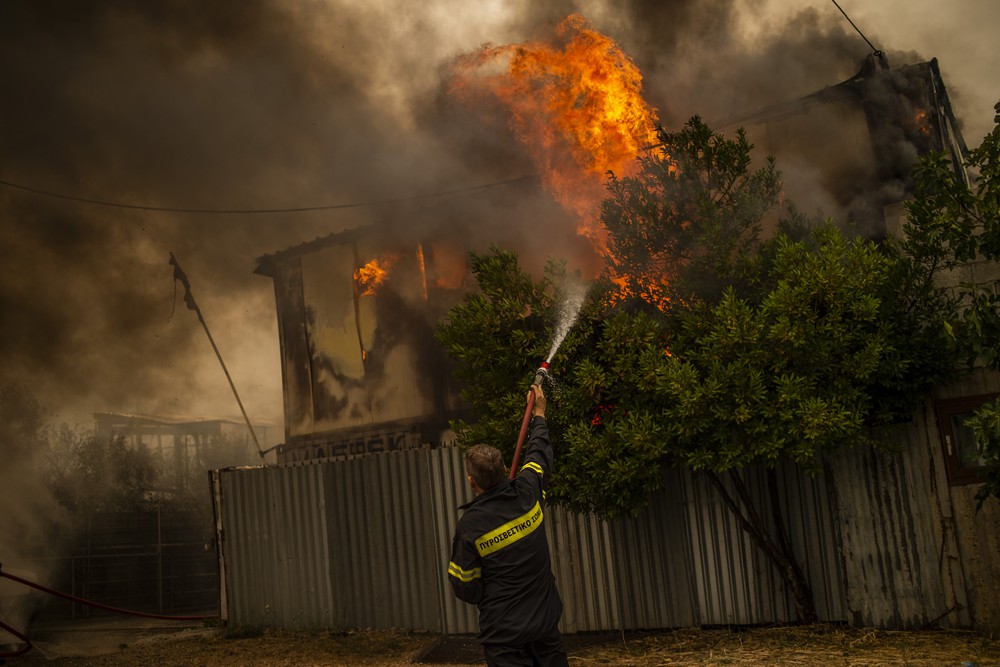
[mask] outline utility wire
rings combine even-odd
[[[197,214],[261,214],[296,213],[343,209],[362,208],[387,204],[450,196],[497,188],[533,179],[535,175],[528,175],[493,183],[424,194],[342,204],[267,209],[257,208],[247,209],[158,207],[154,206],[133,204],[65,195],[22,185],[0,179],[0,186],[20,190],[41,196],[87,204],[114,208],[161,212]]]
[[[851,25],[872,49],[876,56],[882,56],[882,51],[874,46],[871,42],[854,23],[842,7],[838,4],[837,0],[832,0],[833,4],[838,8]]]
[[[180,266],[173,253],[170,252],[169,264],[174,267],[174,273],[175,289],[177,281],[181,282],[185,290],[184,299],[186,306],[195,312],[223,369],[258,452],[261,459],[265,458],[265,453],[261,448],[259,441],[239,395],[234,382],[224,362],[221,354],[211,334],[207,324],[199,307],[195,300],[190,288],[190,281]]]

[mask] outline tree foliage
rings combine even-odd
[[[772,465],[787,459],[814,468],[821,453],[860,441],[888,447],[869,428],[907,418],[921,395],[950,370],[949,340],[935,316],[941,308],[926,266],[910,261],[901,249],[862,238],[848,238],[831,224],[806,225],[769,219],[775,229],[764,238],[765,215],[775,207],[781,186],[772,162],[751,171],[750,145],[741,131],[734,139],[721,138],[695,117],[680,132],[664,135],[663,149],[642,158],[637,176],[612,179],[601,216],[609,232],[610,268],[595,285],[582,315],[554,360],[558,384],[552,403],[553,436],[559,449],[559,471],[552,495],[574,509],[612,517],[638,511],[661,482],[664,467],[681,464],[697,470],[724,472],[756,462]],[[453,357],[479,421],[460,424],[460,442],[487,441],[509,450],[526,386],[551,337],[561,275],[553,271],[536,283],[519,268],[515,254],[496,249],[472,260],[480,291],[453,310],[438,335]]]
[[[494,247],[488,254],[472,254],[472,270],[478,281],[479,292],[470,294],[451,310],[445,323],[437,328],[436,336],[456,362],[455,375],[463,384],[463,397],[476,409],[476,418],[471,421],[460,420],[455,424],[461,440],[468,445],[480,442],[493,445],[510,454],[519,424],[509,417],[523,410],[528,385],[535,370],[545,355],[548,343],[546,317],[554,311],[552,275],[559,270],[556,264],[550,264],[544,278],[536,284],[528,274],[521,269],[514,253]]]
[[[725,287],[752,269],[765,214],[775,206],[780,193],[780,181],[772,159],[762,168],[751,171],[750,144],[741,128],[733,140],[716,134],[696,116],[677,133],[664,134],[662,150],[639,157],[640,169],[635,176],[621,179],[611,176],[608,198],[603,202],[601,220],[609,233],[608,273],[625,281],[633,296],[657,307],[693,296],[714,301]]]
[[[892,447],[877,428],[905,419],[932,386],[953,371],[955,348],[941,321],[954,304],[935,287],[934,274],[941,262],[928,239],[923,254],[912,255],[904,245],[848,237],[829,222],[813,222],[794,214],[781,221],[775,213],[781,183],[772,161],[752,170],[750,144],[742,132],[727,140],[694,117],[680,132],[662,134],[662,147],[641,159],[637,175],[611,179],[601,218],[609,233],[607,269],[594,286],[580,318],[553,360],[556,382],[548,413],[558,464],[549,496],[575,510],[611,517],[637,512],[663,481],[666,467],[681,465],[706,474],[741,523],[787,579],[805,622],[816,618],[810,592],[784,535],[771,536],[739,473],[753,462],[771,468],[786,460],[816,470],[822,454],[856,443]],[[460,443],[489,442],[510,451],[531,374],[552,335],[561,276],[551,270],[538,283],[520,269],[514,254],[495,249],[490,254],[473,256],[473,269],[481,289],[453,310],[437,335],[454,358],[479,421],[457,425]]]

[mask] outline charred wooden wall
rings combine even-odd
[[[439,443],[448,427],[448,420],[460,412],[459,390],[452,376],[450,359],[434,339],[434,326],[467,290],[466,249],[460,238],[424,229],[423,233],[398,234],[388,229],[364,228],[333,235],[262,259],[258,271],[273,278],[277,309],[285,408],[285,442],[278,450],[278,463],[320,459],[369,451],[381,451]],[[357,281],[355,270],[373,260],[386,270],[384,281],[366,291]]]

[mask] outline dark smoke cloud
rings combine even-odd
[[[472,114],[442,94],[449,62],[487,42],[501,44],[543,38],[571,11],[580,11],[630,53],[645,75],[647,97],[669,130],[696,112],[711,122],[806,94],[856,73],[868,49],[831,6],[803,10],[748,37],[745,18],[769,4],[763,0],[697,0],[604,2],[410,3],[400,1],[283,3],[275,0],[161,2],[12,0],[0,4],[0,179],[63,194],[137,204],[192,208],[275,208],[374,200],[509,179],[531,171],[498,108]],[[3,375],[18,379],[58,410],[81,416],[104,409],[210,417],[239,415],[228,386],[195,316],[175,300],[167,253],[176,252],[252,417],[281,422],[280,369],[271,280],[252,275],[253,259],[341,229],[388,219],[403,220],[431,202],[306,214],[212,215],[157,213],[66,202],[0,186],[0,305]],[[517,188],[507,204],[473,196],[447,200],[447,219],[474,230],[473,241],[516,245],[531,237],[532,260],[573,252],[572,229],[541,233],[551,221],[572,222],[538,188]]]
[[[368,17],[352,3],[313,18],[304,8],[269,2],[220,2],[127,3],[110,0],[96,3],[13,2],[0,7],[0,85],[5,92],[0,140],[0,178],[59,193],[128,203],[193,208],[262,208],[373,200],[390,193],[426,191],[426,183],[438,183],[434,169],[414,169],[425,138],[408,135],[392,105],[408,90],[381,92],[371,78],[385,74],[387,52]],[[270,281],[251,275],[252,258],[337,229],[370,221],[370,211],[343,215],[173,215],[69,203],[0,188],[4,256],[2,280],[0,350],[8,370],[63,407],[190,413],[210,390],[210,409],[232,413],[235,407],[193,315],[181,308],[171,316],[173,291],[166,257],[173,249],[193,281],[195,294],[233,366],[244,369],[244,386],[254,384],[253,369],[277,371],[273,316],[265,310]],[[255,352],[253,342],[274,359],[263,365],[238,358]],[[256,406],[264,419],[280,419],[280,402]],[[277,376],[260,383],[275,387]],[[322,31],[310,21],[322,18]],[[446,177],[448,160],[439,160]]]
[[[831,3],[783,3],[779,0],[682,0],[669,3],[637,0],[622,5],[630,10],[614,16],[620,39],[643,72],[648,99],[659,111],[660,121],[667,130],[678,129],[690,116],[699,115],[715,128],[730,132],[752,113],[795,101],[856,76],[871,56],[872,48]],[[782,171],[791,200],[809,213],[831,216],[840,223],[851,222],[866,233],[882,234],[882,206],[905,197],[909,173],[918,152],[912,138],[887,125],[878,129],[874,147],[879,174],[832,170],[821,181],[818,160],[838,164],[847,146],[823,146],[817,138],[815,149],[798,156],[778,155],[778,168]],[[866,94],[873,118],[912,118],[917,113],[903,93],[910,86],[894,73],[884,77],[884,90],[867,86]],[[887,63],[894,68],[927,61],[936,55],[894,48],[909,45],[905,39],[883,40],[875,22],[869,37],[885,52]],[[783,4],[790,7],[781,20],[761,20]]]
[[[792,100],[841,81],[856,73],[870,49],[835,13],[807,7],[779,24],[765,26],[757,35],[749,31],[747,18],[763,10],[765,1],[736,2],[732,0],[687,0],[666,3],[636,0],[628,4],[632,11],[622,18],[623,42],[642,70],[651,104],[658,107],[664,127],[675,129],[696,113],[710,123],[742,115],[769,105]]]
[[[506,180],[530,173],[531,162],[514,141],[501,109],[464,109],[444,94],[449,63],[485,43],[504,44],[544,38],[570,13],[577,10],[620,43],[645,75],[647,98],[669,130],[696,113],[712,122],[804,95],[852,76],[869,50],[830,7],[804,10],[749,37],[744,18],[769,4],[763,0],[510,1],[497,3],[395,0],[283,2],[279,0],[95,0],[84,2],[3,0],[0,11],[0,179],[65,195],[152,206],[194,208],[277,208],[369,201]],[[180,261],[252,419],[281,423],[283,417],[278,342],[272,282],[252,273],[254,259],[343,229],[382,221],[406,225],[417,212],[464,230],[472,246],[519,247],[529,265],[540,266],[548,255],[571,257],[589,246],[573,234],[573,220],[536,186],[523,182],[505,191],[366,208],[308,213],[204,215],[140,211],[49,198],[0,185],[0,395],[10,385],[41,400],[56,417],[87,425],[91,412],[118,411],[239,420],[237,405],[203,331],[174,288],[169,251]],[[0,437],[0,496],[8,519],[0,533],[0,551],[14,559],[17,544],[37,539],[35,517],[56,515],[56,505],[34,473],[41,468],[34,446]],[[401,308],[391,323],[412,329],[430,325]],[[920,57],[888,51],[894,66]]]

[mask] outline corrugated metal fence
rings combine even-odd
[[[225,595],[223,608],[230,624],[334,628],[402,628],[450,633],[476,632],[475,609],[453,598],[446,574],[458,506],[471,498],[458,448],[439,448],[395,452],[298,466],[227,469],[213,472]],[[552,508],[546,521],[557,584],[564,601],[563,632],[571,632],[793,621],[795,612],[771,566],[759,554],[705,481],[671,471],[665,485],[642,514],[632,519],[609,522]],[[779,477],[793,546],[805,564],[822,620],[847,618],[834,524],[829,518],[828,493],[822,477],[811,478],[786,469]],[[765,489],[762,470],[747,475],[750,489]]]

